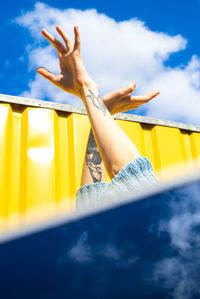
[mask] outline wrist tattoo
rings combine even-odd
[[[101,182],[102,178],[102,170],[100,164],[102,163],[102,159],[98,150],[94,136],[92,131],[91,129],[86,152],[86,164],[88,167],[94,183],[99,182]]]
[[[98,96],[100,95],[96,96],[95,95],[92,90],[89,89],[89,95],[86,96],[91,99],[94,106],[103,112],[104,117],[106,114],[107,109],[105,105],[102,101],[100,97]]]

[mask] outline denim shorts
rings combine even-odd
[[[106,198],[117,196],[129,196],[138,190],[145,189],[145,188],[154,184],[158,182],[154,174],[151,162],[145,157],[141,156],[136,159],[130,162],[125,166],[122,169],[111,181],[110,183],[102,182],[98,182],[93,184],[89,184],[82,187],[77,191],[76,198],[77,207],[86,206],[90,205],[90,203],[96,203],[101,201]]]

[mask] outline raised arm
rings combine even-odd
[[[42,31],[43,36],[53,45],[56,50],[58,54],[59,61],[60,67],[60,75],[55,75],[45,68],[41,67],[37,68],[37,72],[52,83],[58,87],[69,93],[76,95],[82,99],[81,91],[83,86],[93,87],[97,89],[97,86],[89,76],[86,70],[81,57],[80,42],[80,38],[77,25],[74,28],[75,39],[74,44],[60,26],[56,26],[56,29],[62,38],[65,44],[65,46],[57,39],[54,37],[44,29]]]
[[[54,37],[44,29],[41,31],[44,37],[53,45],[56,50],[58,54],[59,61],[60,67],[60,74],[56,75],[52,73],[44,67],[39,67],[37,70],[38,73],[55,85],[61,89],[67,92],[75,95],[81,98],[81,86],[86,85],[91,85],[97,86],[89,76],[86,70],[81,57],[80,38],[77,25],[74,28],[75,40],[74,44],[72,41],[63,30],[60,26],[56,26],[56,30],[62,38],[64,42],[64,44]],[[135,96],[130,94],[133,90],[133,83],[130,83],[127,87],[114,91],[104,96],[102,99],[108,109],[112,115],[116,113],[122,112],[137,108],[137,107],[148,102],[160,93],[157,91],[150,92],[142,96]]]
[[[47,70],[43,68],[38,68],[37,72],[60,88],[70,93],[77,95],[82,99],[87,111],[98,147],[110,177],[115,176],[121,169],[124,166],[130,161],[140,156],[139,152],[132,142],[115,122],[110,113],[99,96],[97,84],[90,78],[85,68],[81,58],[80,45],[80,37],[78,27],[74,27],[75,40],[73,45],[73,43],[61,28],[57,25],[56,29],[65,42],[65,46],[46,31],[42,29],[42,33],[57,50],[60,64],[61,73],[57,76],[51,73]],[[157,91],[142,98],[135,97],[135,101],[132,97],[128,97],[128,102],[132,104],[134,108],[143,103],[146,102],[158,94]],[[132,91],[136,85],[132,83]]]

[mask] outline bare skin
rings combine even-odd
[[[61,72],[59,75],[55,75],[43,68],[38,68],[37,72],[57,86],[65,91],[76,95],[80,97],[85,105],[97,145],[107,171],[111,178],[115,176],[128,162],[140,156],[140,154],[135,146],[125,133],[121,129],[110,115],[115,113],[124,111],[135,108],[156,96],[160,92],[154,92],[142,97],[134,97],[128,94],[123,101],[118,97],[116,92],[112,93],[112,97],[104,97],[104,103],[100,97],[99,96],[97,84],[90,78],[86,70],[81,57],[80,44],[80,34],[77,26],[74,27],[75,40],[73,45],[73,43],[59,25],[55,28],[65,42],[65,46],[46,31],[42,29],[42,33],[47,40],[54,46],[58,54]],[[132,82],[131,91],[133,91],[136,85]],[[105,103],[107,101],[108,110]],[[115,106],[113,104],[115,100]]]
[[[83,86],[88,87],[88,88],[93,87],[97,90],[97,85],[89,76],[86,70],[81,57],[80,46],[80,37],[77,26],[74,27],[75,40],[74,43],[71,40],[66,34],[60,26],[56,26],[56,30],[62,38],[65,44],[65,46],[58,40],[49,33],[44,29],[41,32],[46,39],[54,46],[58,54],[60,69],[60,75],[55,75],[43,67],[39,67],[37,70],[38,73],[55,85],[60,88],[69,93],[76,95],[82,99],[82,95],[81,94]]]
[[[151,92],[143,96],[134,96],[130,94],[133,90],[134,83],[129,83],[125,88],[114,91],[104,96],[102,99],[107,108],[112,115],[116,113],[122,112],[137,108],[137,107],[148,102],[159,94],[159,92]],[[85,158],[83,166],[81,182],[81,186],[98,182],[106,182],[106,170],[101,157],[98,150],[94,136],[91,129],[89,136],[87,145]]]
[[[133,91],[135,87],[134,82],[130,83],[124,88],[117,90],[114,91],[106,95],[102,98],[102,100],[111,114],[113,115],[117,113],[124,112],[134,109],[135,109],[142,105],[147,103],[157,96],[159,93],[159,91],[153,91],[148,93],[144,95],[141,95],[135,96],[131,94]]]

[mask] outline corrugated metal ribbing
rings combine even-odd
[[[90,126],[87,116],[82,113],[74,113],[67,111],[60,111],[52,109],[33,107],[11,103],[0,103],[0,201],[0,230],[37,220],[58,212],[74,210],[75,205],[74,194],[80,186],[82,169]],[[135,143],[142,155],[146,156],[150,159],[159,178],[163,180],[169,178],[172,173],[165,170],[172,166],[179,165],[179,172],[194,171],[196,166],[193,159],[200,159],[200,132],[156,124],[119,119],[115,120],[125,132]]]

